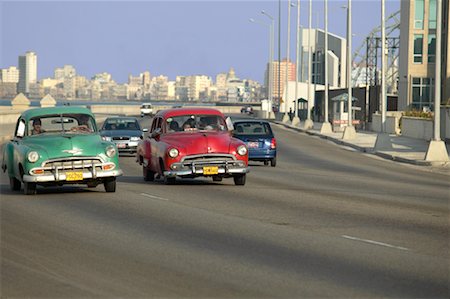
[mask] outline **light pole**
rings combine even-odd
[[[348,96],[348,123],[344,130],[342,138],[345,139],[352,139],[356,138],[356,132],[352,120],[352,98],[353,100],[352,91],[352,74],[351,76],[352,68],[352,39],[351,6],[351,0],[348,0],[347,13],[347,74]]]
[[[285,82],[285,92],[286,96],[284,99],[285,108],[285,112],[282,121],[284,123],[286,123],[291,120],[288,114],[289,90],[288,86],[289,78],[289,71],[290,51],[290,25],[291,5],[291,0],[288,0],[288,13],[287,32],[287,36],[286,63],[285,67],[286,67],[285,77],[286,75]]]
[[[308,95],[307,97],[308,101],[307,110],[307,119],[305,120],[304,127],[305,130],[311,129],[313,127],[313,123],[311,119],[311,108],[310,104],[312,101],[311,102],[312,69],[312,54],[311,41],[312,19],[312,0],[310,0],[309,3],[309,20],[308,41],[308,86],[307,91]]]
[[[429,147],[426,154],[425,161],[436,161],[445,162],[449,161],[449,157],[446,148],[445,142],[442,141],[440,137],[440,115],[441,93],[441,64],[442,60],[441,56],[442,34],[442,0],[437,0],[436,3],[437,10],[436,37],[436,50],[435,73],[434,92],[435,96],[434,103],[434,134],[433,140],[430,141]]]
[[[328,0],[324,0],[324,10],[325,18],[324,16],[325,36],[325,40],[324,44],[325,48],[324,52],[325,58],[325,73],[324,71],[325,80],[324,85],[325,83],[324,104],[324,119],[321,128],[321,133],[330,133],[332,132],[331,125],[329,122],[328,117],[328,110],[329,94],[328,71]]]
[[[298,76],[299,52],[299,41],[300,21],[300,0],[297,0],[297,16],[296,37],[296,63],[295,72],[296,76],[295,95],[295,99],[294,103],[295,115],[293,119],[292,120],[292,125],[297,126],[300,122],[300,120],[298,114],[298,83],[299,81]]]
[[[387,64],[386,53],[386,45],[385,22],[385,0],[381,0],[381,43],[382,47],[381,52],[381,62],[382,66],[381,75],[381,100],[380,98],[381,106],[381,125],[380,132],[377,136],[376,143],[375,141],[374,151],[379,151],[384,149],[388,149],[392,148],[392,144],[390,140],[390,137],[386,129],[386,106],[387,102],[386,91],[386,68]]]
[[[269,14],[263,10],[261,13],[270,19],[271,23],[270,24],[270,35],[269,40],[270,38],[269,53],[269,74],[268,78],[269,82],[268,84],[269,92],[269,113],[268,118],[273,118],[273,112],[272,110],[273,102],[274,84],[273,71],[274,39],[274,18]]]

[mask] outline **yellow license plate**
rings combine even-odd
[[[216,166],[212,166],[208,167],[203,167],[203,174],[206,175],[214,175],[218,174],[218,167]]]
[[[76,181],[83,180],[83,172],[72,172],[68,171],[70,172],[66,172],[66,180],[69,181]]]

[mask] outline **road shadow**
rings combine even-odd
[[[36,195],[60,194],[71,193],[84,193],[103,192],[104,189],[102,184],[94,188],[89,188],[85,185],[75,185],[53,186],[48,186],[46,187],[38,185],[36,189]],[[0,185],[0,193],[3,197],[5,195],[12,196],[16,196],[20,197],[24,196],[23,189],[23,184],[20,190],[16,191],[12,191],[7,183]]]

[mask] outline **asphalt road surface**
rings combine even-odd
[[[278,165],[274,168],[258,162],[252,163],[246,186],[235,186],[231,178],[219,183],[207,179],[177,180],[176,185],[164,185],[162,181],[144,182],[140,168],[133,157],[121,157],[120,162],[125,175],[119,179],[116,193],[105,193],[103,187],[65,186],[61,188],[39,188],[36,196],[27,196],[9,190],[7,177],[2,173],[0,177],[1,255],[1,298],[89,298],[98,297],[143,298],[151,297],[240,298],[279,297],[287,298],[346,297],[449,298],[449,218],[450,176],[425,168],[420,168],[387,161],[342,147],[320,139],[288,130],[274,125],[278,145]]]

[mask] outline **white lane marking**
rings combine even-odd
[[[162,197],[160,197],[144,193],[141,193],[140,195],[151,198],[156,199],[165,200],[163,201],[168,201],[170,200]]]
[[[396,249],[407,251],[411,250],[409,249],[404,247],[396,246],[389,244],[376,241],[372,240],[364,239],[359,238],[346,235],[342,235],[342,237],[348,239],[352,240],[359,241],[376,245],[383,246]]]

